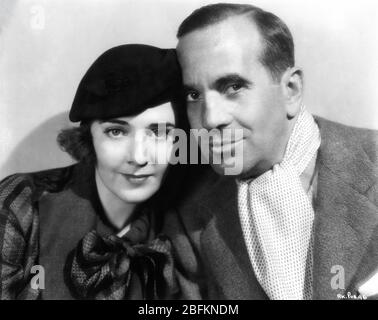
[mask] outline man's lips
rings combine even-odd
[[[209,145],[211,149],[221,149],[225,148],[232,147],[242,141],[244,140],[242,139],[238,139],[240,140],[224,141],[210,141]]]

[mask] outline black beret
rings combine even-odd
[[[95,119],[105,119],[139,114],[147,109],[173,100],[178,93],[181,82],[181,75],[175,49],[162,49],[148,45],[130,44],[115,47],[102,54],[90,67],[79,84],[68,118],[73,122]]]

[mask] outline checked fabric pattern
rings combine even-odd
[[[149,224],[146,216],[142,216],[132,224],[130,230],[122,237],[112,235],[105,238],[101,236],[94,230],[88,233],[79,243],[74,253],[70,268],[71,280],[73,286],[78,297],[82,299],[111,300],[120,300],[125,299],[133,277],[137,274],[141,282],[142,291],[142,295],[141,299],[157,299],[159,295],[160,278],[165,274],[167,270],[172,268],[172,262],[170,258],[170,242],[162,236],[157,238],[148,244],[137,244],[146,239]]]
[[[276,165],[270,170],[253,180],[245,181],[238,181],[238,201],[240,220],[248,252],[256,277],[270,299],[293,300],[311,299],[312,295],[312,232],[314,213],[310,198],[301,184],[300,175],[315,156],[320,145],[320,135],[319,130],[311,114],[303,106],[290,137],[282,162]]]

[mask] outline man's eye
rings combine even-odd
[[[196,100],[198,100],[200,96],[198,92],[192,91],[191,91],[187,93],[186,98],[188,102],[198,101]]]
[[[109,137],[113,137],[115,138],[120,137],[120,136],[125,134],[126,133],[125,130],[118,128],[109,128],[105,130],[105,135],[106,133]]]
[[[226,88],[226,94],[232,94],[240,91],[243,87],[243,85],[241,84],[233,84]]]

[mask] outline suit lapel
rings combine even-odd
[[[267,299],[267,297],[257,280],[252,269],[242,231],[238,214],[237,197],[237,186],[234,178],[230,177],[221,177],[210,193],[206,198],[205,205],[208,211],[213,215],[213,219],[207,226],[202,235],[202,241],[208,260],[213,262],[218,260],[222,256],[220,263],[212,263],[212,268],[223,293],[224,298],[231,299]]]
[[[367,198],[366,193],[376,182],[374,178],[376,174],[375,170],[366,154],[352,135],[342,135],[336,124],[329,125],[327,121],[317,119],[322,134],[322,144],[319,152],[317,164],[318,170],[318,179],[317,196],[315,206],[315,219],[314,226],[315,230],[314,251],[314,299],[337,299],[337,294],[344,294],[349,291],[354,294],[356,284],[375,270],[378,265],[378,236],[377,232],[378,222],[378,210],[375,204]],[[342,288],[343,272],[345,277],[344,290]]]

